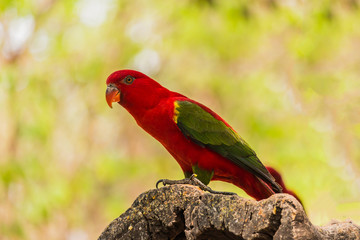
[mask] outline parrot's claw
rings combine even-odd
[[[157,186],[161,183],[163,183],[163,187],[164,185],[165,187],[166,183],[165,181],[167,180],[170,181],[167,179],[161,179],[157,181],[156,184],[156,189],[160,188]]]
[[[168,185],[181,184],[188,184],[199,187],[201,190],[206,191],[210,193],[216,194],[231,195],[236,195],[236,193],[230,192],[225,192],[212,190],[212,189],[203,183],[197,178],[196,179],[197,174],[193,174],[189,177],[191,178],[187,178],[179,180],[160,179],[156,184],[156,188],[158,189],[158,186],[161,182],[164,186]]]

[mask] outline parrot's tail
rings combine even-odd
[[[234,172],[232,174],[228,175],[222,174],[223,175],[215,174],[212,179],[213,180],[218,180],[228,182],[233,184],[242,189],[250,196],[259,201],[260,200],[265,199],[269,197],[274,194],[275,194],[274,190],[266,183],[251,173],[241,168],[233,168]]]
[[[260,200],[265,199],[276,193],[270,185],[244,169],[240,168],[234,168],[232,174],[225,174],[222,172],[215,172],[214,176],[213,176],[212,180],[218,180],[228,182],[233,184],[244,190],[248,195],[254,198],[259,201]],[[287,189],[285,185],[279,172],[274,169],[270,167],[266,167],[270,174],[274,177],[276,182],[282,187],[282,192],[287,193],[293,196],[301,203],[300,198],[292,191]]]
[[[285,193],[289,194],[293,196],[302,204],[302,202],[298,196],[292,191],[286,188],[286,187],[283,180],[281,175],[278,171],[271,167],[269,167],[267,166],[266,168],[275,179],[276,181],[282,188],[283,193]]]

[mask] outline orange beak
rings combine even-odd
[[[120,92],[118,88],[112,84],[110,84],[107,86],[106,93],[106,98],[107,104],[108,104],[111,109],[112,107],[112,103],[115,102],[119,102],[120,100]]]

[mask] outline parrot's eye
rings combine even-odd
[[[133,83],[134,79],[135,78],[129,75],[125,77],[123,81],[124,81],[124,83],[128,84],[128,85],[132,83]]]

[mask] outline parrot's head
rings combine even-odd
[[[114,72],[108,77],[106,82],[107,86],[106,93],[106,100],[108,105],[112,108],[112,103],[116,102],[122,105],[127,108],[148,108],[152,106],[159,97],[159,92],[163,92],[163,87],[158,83],[154,80],[142,73],[137,71],[131,70],[121,70]]]

